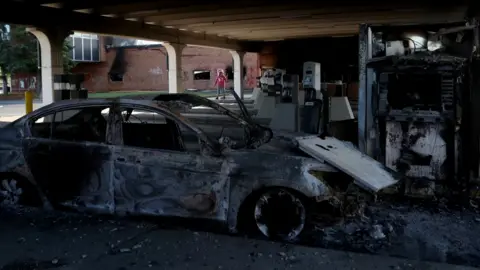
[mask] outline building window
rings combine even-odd
[[[234,74],[232,66],[227,66],[225,70],[226,75],[229,80],[233,80],[234,78]],[[243,66],[243,73],[244,79],[247,75],[247,70],[246,66]]]
[[[100,60],[99,41],[98,35],[88,34],[75,33],[69,37],[68,36],[68,41],[73,48],[71,54],[72,60],[82,62],[97,62]]]
[[[227,66],[225,70],[226,75],[228,80],[233,80],[234,75],[232,66]]]
[[[109,73],[109,77],[112,82],[123,82],[123,76],[124,78],[123,74],[115,73]]]
[[[208,70],[193,70],[194,80],[210,80],[211,78],[211,72]]]
[[[116,51],[116,55],[109,72],[109,77],[112,82],[123,82],[124,75],[125,73],[125,69],[126,65],[125,58],[124,48],[117,48]]]

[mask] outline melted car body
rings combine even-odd
[[[186,94],[176,97],[168,95],[157,99],[102,99],[62,101],[41,108],[0,129],[0,177],[12,177],[30,183],[38,193],[44,206],[59,206],[91,210],[99,213],[170,216],[210,219],[225,222],[232,231],[236,230],[240,208],[248,196],[256,191],[279,187],[294,191],[312,201],[329,198],[330,188],[321,179],[309,173],[313,170],[331,172],[336,170],[322,162],[303,156],[264,150],[261,146],[271,141],[272,131],[256,124],[246,115],[238,115],[206,99]],[[219,138],[213,138],[180,114],[189,104],[203,102],[235,120],[245,130],[243,140],[234,139],[236,147],[219,142]]]

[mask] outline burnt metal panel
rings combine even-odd
[[[234,233],[241,204],[253,192],[263,188],[274,187],[284,187],[295,190],[309,198],[314,198],[318,200],[327,200],[334,194],[324,182],[309,173],[310,171],[333,172],[337,171],[335,168],[310,158],[262,151],[258,150],[242,150],[226,153],[225,157],[228,161],[230,173],[230,197],[228,221],[228,228]]]
[[[0,129],[0,172],[10,172],[15,171],[25,165],[25,160],[23,154],[22,137],[22,130],[16,127],[8,126]]]
[[[313,157],[318,160],[327,162],[333,166],[354,178],[357,185],[370,191],[375,192],[395,184],[399,180],[398,176],[394,174],[379,162],[363,154],[352,146],[347,145],[346,143],[332,137],[321,138],[317,136],[309,136],[307,137],[300,137],[296,138],[299,144],[299,148]]]
[[[333,194],[324,182],[311,174],[309,170],[333,172],[338,171],[327,164],[281,151],[271,153],[260,150],[234,150],[226,148],[221,151],[203,151],[199,154],[178,151],[166,151],[128,147],[122,146],[122,118],[118,111],[119,106],[128,105],[133,108],[154,108],[168,117],[176,120],[195,131],[203,143],[216,143],[207,139],[204,133],[181,116],[166,102],[139,100],[115,99],[109,114],[106,138],[106,143],[64,142],[47,139],[27,138],[24,143],[25,156],[31,169],[35,178],[47,192],[48,196],[60,204],[78,208],[89,208],[99,212],[109,212],[206,218],[227,221],[230,229],[235,228],[240,205],[251,192],[265,187],[285,187],[296,190],[308,197],[319,199],[326,199]],[[105,105],[109,100],[64,101],[46,106],[19,120],[16,124],[25,127],[26,136],[30,136],[27,120],[60,110],[74,109],[79,107]],[[241,115],[238,119],[245,125],[255,125],[247,123]],[[270,138],[259,137],[266,142]]]
[[[198,155],[185,152],[135,148],[126,146],[115,146],[114,159],[114,181],[116,212],[122,214],[136,214],[159,215],[186,217],[198,217],[225,220],[228,207],[228,171],[224,159]]]
[[[386,166],[392,169],[403,173],[408,177],[429,179],[432,180],[446,180],[447,143],[444,139],[442,135],[445,131],[445,124],[441,123],[415,122],[386,122]],[[405,129],[402,125],[406,125]]]
[[[40,198],[45,209],[51,209],[52,207],[47,198],[44,192],[37,184],[26,161],[26,159],[23,145],[24,131],[21,126],[10,125],[0,129],[0,173],[13,173],[30,182],[37,191]]]
[[[78,142],[69,142],[46,139],[34,138],[25,138],[25,153],[28,164],[35,180],[53,203],[71,207],[96,209],[99,212],[113,213],[113,190],[111,187],[111,175],[112,167],[110,146],[98,143]]]

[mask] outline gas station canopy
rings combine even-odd
[[[323,1],[307,1],[303,0],[291,1],[268,1],[264,0],[222,1],[214,0],[210,1],[178,0],[153,1],[117,0],[62,0],[53,2],[53,0],[9,0],[14,5],[23,5],[24,15],[29,16],[34,12],[43,13],[47,9],[54,9],[64,14],[81,13],[90,17],[101,17],[111,19],[116,21],[121,20],[140,23],[146,26],[154,26],[164,28],[165,33],[182,31],[199,37],[203,36],[219,40],[223,39],[247,41],[268,41],[298,38],[329,36],[344,36],[358,34],[358,25],[362,23],[381,24],[417,24],[448,23],[462,21],[467,7],[459,1],[451,2],[445,1],[376,1],[353,0]],[[66,16],[62,19],[81,20],[89,17]],[[30,19],[25,19],[25,24],[32,23]],[[55,18],[43,17],[43,20],[52,20]],[[1,2],[8,10],[9,4]],[[15,23],[21,23],[21,19],[17,18]],[[51,16],[55,13],[49,13],[44,16]]]

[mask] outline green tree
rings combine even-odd
[[[71,59],[69,55],[73,48],[73,47],[69,39],[66,39],[64,42],[63,46],[64,72],[67,73],[71,73],[72,69],[75,67],[76,63],[76,62]]]
[[[7,88],[8,84],[7,77],[7,75],[9,71],[9,63],[11,63],[13,58],[11,54],[12,50],[12,45],[10,41],[9,29],[8,25],[0,24],[0,72],[2,83],[3,89]],[[7,93],[4,89],[3,93]]]
[[[0,24],[0,65],[1,79],[6,90],[7,82],[7,76],[16,73],[38,73],[38,45],[36,37],[26,31],[26,28],[22,26],[10,26],[6,24]],[[63,45],[64,68],[65,73],[69,73],[76,63],[69,58],[69,53],[72,48],[67,39]],[[5,90],[3,94],[7,94]]]

